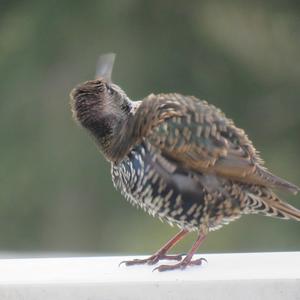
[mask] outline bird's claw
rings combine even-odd
[[[184,260],[176,264],[172,265],[161,265],[153,269],[152,272],[156,271],[162,272],[171,270],[180,269],[182,270],[186,268],[187,266],[202,265],[203,261],[207,263],[207,260],[204,258],[200,258],[192,261],[186,261]]]
[[[175,255],[171,255],[159,254],[160,253],[152,255],[148,258],[144,259],[136,259],[125,261],[120,262],[119,265],[120,267],[123,263],[124,264],[127,266],[140,265],[144,264],[153,265],[160,261],[161,260],[174,260],[181,261],[184,254]]]

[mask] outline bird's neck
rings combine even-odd
[[[134,135],[135,114],[136,110],[140,103],[141,102],[136,102],[130,101],[131,108],[129,113],[125,117],[120,119],[116,119],[114,123],[114,127],[112,132],[108,137],[103,137],[100,142],[100,146],[101,150],[106,158],[108,160],[112,162],[117,163],[123,159],[129,152],[134,144],[136,143],[136,139]]]

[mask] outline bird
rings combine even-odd
[[[299,187],[271,173],[266,167],[263,160],[244,130],[238,127],[219,109],[205,101],[192,96],[187,96],[177,93],[150,94],[140,101],[132,101],[123,90],[111,80],[111,73],[114,61],[114,55],[101,56],[100,69],[96,78],[77,85],[70,94],[73,117],[88,132],[105,158],[110,163],[113,186],[133,205],[139,207],[151,215],[171,225],[176,225],[180,230],[177,234],[150,257],[121,262],[128,266],[146,264],[153,265],[164,259],[177,261],[171,265],[161,265],[153,269],[161,272],[178,269],[184,269],[188,266],[200,265],[206,260],[202,258],[192,260],[193,256],[210,231],[216,230],[246,214],[259,214],[284,219],[300,220],[300,210],[280,199],[276,193],[280,190],[296,194],[300,191]],[[187,255],[169,255],[169,250],[189,233],[197,231],[197,238]]]

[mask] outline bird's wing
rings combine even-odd
[[[243,130],[236,127],[231,119],[227,119],[223,113],[215,107],[192,96],[184,96],[177,94],[161,94],[156,96],[152,95],[143,100],[136,113],[136,119],[138,121],[135,127],[136,136],[140,136],[144,137],[155,147],[159,149],[164,156],[178,163],[183,167],[198,172],[215,174],[224,177],[248,183],[281,188],[296,193],[300,188],[272,174],[263,167],[263,162],[249,139]]]

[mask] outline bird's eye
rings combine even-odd
[[[107,91],[109,95],[113,95],[114,93],[114,91],[111,87],[107,86]]]

